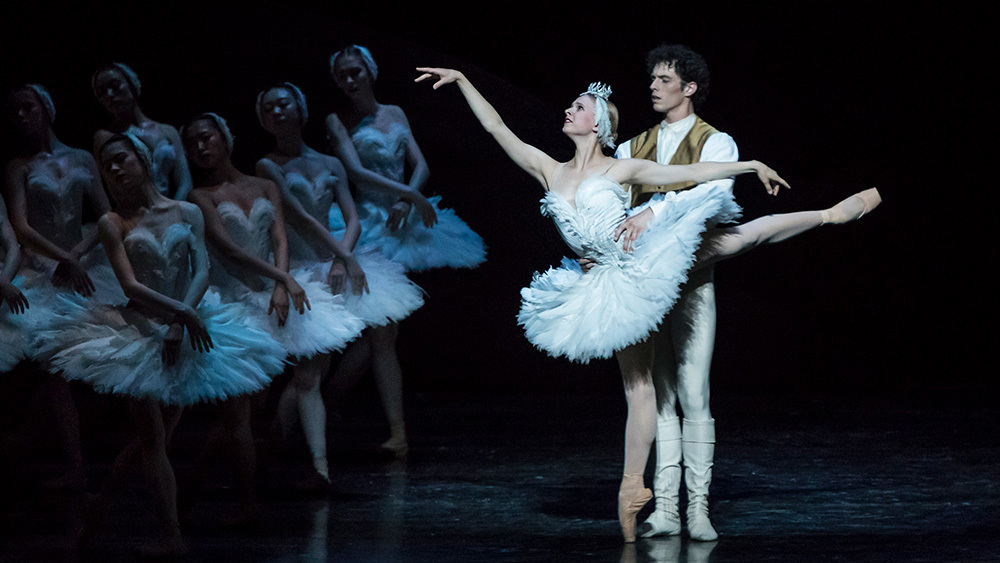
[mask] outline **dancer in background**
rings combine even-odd
[[[97,248],[97,230],[83,221],[87,212],[99,217],[110,209],[93,156],[85,150],[69,147],[60,141],[53,130],[56,109],[48,91],[39,84],[28,84],[12,89],[7,100],[7,111],[19,143],[18,152],[5,166],[4,197],[8,206],[9,219],[23,252],[23,260],[19,272],[21,290],[32,294],[32,308],[24,312],[20,325],[29,344],[52,318],[58,305],[57,295],[66,291],[75,291],[98,302],[115,303],[124,301],[124,297],[102,250]],[[79,416],[68,383],[55,373],[41,373],[39,392],[32,402],[45,401],[47,405],[28,408],[29,417],[42,412],[52,415],[69,468],[63,476],[48,482],[52,487],[82,490],[87,482],[80,440]]]
[[[173,556],[186,552],[179,528],[176,498],[176,480],[165,450],[184,406],[206,401],[221,401],[264,388],[284,367],[284,349],[251,321],[244,307],[237,304],[221,304],[217,294],[208,294],[208,253],[205,245],[201,212],[195,205],[164,198],[153,183],[151,156],[144,142],[129,133],[111,136],[98,152],[101,168],[115,209],[100,218],[100,239],[128,301],[128,305],[90,307],[81,297],[64,297],[65,309],[42,335],[39,355],[69,379],[89,382],[97,392],[125,396],[138,435],[119,453],[100,492],[90,501],[77,542],[83,548],[110,510],[114,494],[129,481],[129,471],[139,465],[153,494],[160,531],[158,540],[142,550],[147,556]]]
[[[706,229],[708,223],[733,221],[740,212],[727,188],[680,192],[671,191],[657,197],[672,201],[640,237],[619,229],[626,217],[629,195],[622,184],[665,185],[690,181],[699,183],[745,173],[756,173],[771,194],[788,185],[775,172],[760,162],[709,163],[669,166],[642,159],[612,159],[601,150],[614,145],[618,118],[608,87],[595,82],[565,110],[562,130],[575,145],[574,157],[562,163],[520,140],[460,71],[419,67],[417,81],[433,79],[435,89],[454,82],[480,122],[515,163],[543,184],[542,212],[552,217],[562,237],[577,254],[597,262],[586,274],[575,260],[564,260],[563,265],[536,276],[529,287],[522,290],[520,320],[531,343],[551,354],[582,362],[615,355],[622,373],[628,407],[625,436],[625,458],[618,502],[619,519],[625,542],[635,541],[635,515],[653,495],[644,485],[643,474],[656,433],[656,399],[651,370],[653,351],[649,337],[675,303],[689,269],[741,254],[761,244],[777,242],[827,223],[846,223],[860,217],[881,202],[874,188],[856,195],[829,209],[768,216],[734,227]]]
[[[192,182],[178,132],[173,126],[155,121],[146,116],[138,104],[142,88],[137,74],[126,64],[114,62],[99,69],[93,74],[91,84],[94,95],[113,118],[107,127],[96,132],[94,136],[94,150],[103,145],[110,136],[116,133],[131,132],[144,141],[150,149],[152,156],[154,182],[161,194],[173,199],[184,200],[192,187]]]
[[[342,164],[334,157],[320,153],[305,144],[301,134],[309,116],[305,96],[294,84],[282,83],[259,93],[257,111],[262,127],[275,137],[275,148],[257,163],[257,175],[275,182],[281,189],[289,231],[288,236],[293,266],[309,266],[315,279],[326,281],[334,292],[345,292],[348,310],[368,326],[360,339],[350,345],[340,363],[360,353],[373,357],[375,375],[383,405],[391,421],[402,420],[401,375],[395,348],[396,324],[423,304],[422,291],[406,277],[401,267],[373,252],[353,252],[360,228]],[[297,405],[315,462],[325,464],[325,438],[326,410],[320,390],[321,377],[326,374],[329,364],[317,365],[312,377],[297,377],[282,396],[279,406],[279,421],[286,430],[291,424],[290,417]],[[329,216],[339,214],[347,219],[343,239],[336,238],[331,231]],[[417,199],[419,194],[402,194]]]
[[[429,176],[428,165],[412,133],[406,114],[399,106],[382,104],[375,98],[374,85],[378,76],[378,67],[369,50],[363,46],[351,45],[330,57],[330,73],[336,84],[349,101],[349,111],[328,115],[326,125],[332,151],[345,165],[350,180],[357,188],[362,230],[359,246],[363,248],[379,248],[385,256],[404,265],[410,272],[444,267],[467,268],[478,266],[485,260],[486,249],[482,238],[468,227],[451,209],[440,207],[441,196],[415,199],[419,206],[414,210],[414,203],[401,200],[396,190],[405,190],[420,193],[426,186]]]
[[[233,137],[224,119],[213,113],[204,113],[191,120],[180,130],[196,185],[188,198],[202,210],[210,249],[212,286],[219,290],[224,302],[241,302],[259,324],[284,347],[297,372],[300,364],[342,349],[362,332],[364,324],[346,310],[343,296],[331,293],[326,283],[311,279],[307,270],[290,270],[286,232],[281,194],[273,182],[239,172],[232,164]],[[256,460],[250,425],[251,402],[246,395],[226,401],[222,422],[213,432],[203,451],[196,480],[184,495],[194,495],[220,442],[230,438],[236,447],[234,460],[243,490],[243,506],[237,523],[254,524],[259,519],[256,498],[253,492]]]

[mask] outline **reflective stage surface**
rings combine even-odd
[[[181,523],[192,561],[299,562],[305,561],[468,562],[490,561],[725,562],[790,561],[997,561],[1000,505],[1000,415],[985,393],[939,391],[892,397],[880,395],[829,397],[712,397],[719,437],[711,499],[712,517],[721,539],[710,543],[690,542],[685,536],[622,544],[614,504],[620,475],[624,401],[613,393],[564,396],[519,393],[421,394],[407,397],[411,452],[406,460],[390,459],[375,448],[388,435],[373,394],[364,395],[330,417],[331,487],[328,493],[307,493],[293,485],[307,477],[308,458],[304,443],[294,443],[260,470],[261,523],[256,529],[233,530],[219,524],[237,508],[231,472],[223,463]],[[130,561],[134,549],[156,526],[142,478],[117,501],[107,524],[83,554],[66,547],[82,497],[45,489],[39,483],[59,474],[59,456],[38,445],[15,464],[5,463],[1,561]],[[83,415],[91,492],[99,486],[116,451],[130,437],[123,413],[114,402],[99,402]],[[176,433],[171,453],[181,485],[214,416],[210,408],[186,412]]]

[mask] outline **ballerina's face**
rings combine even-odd
[[[362,93],[370,92],[372,87],[372,77],[360,56],[345,54],[337,58],[331,73],[338,87],[350,98]]]
[[[203,170],[210,170],[216,168],[229,154],[228,148],[219,129],[208,119],[200,119],[184,129],[184,146],[186,155],[195,166]]]
[[[564,113],[564,117],[563,132],[569,135],[585,135],[592,132],[596,132],[596,124],[594,115],[595,105],[594,99],[589,96],[579,96]]]
[[[134,189],[145,181],[147,174],[145,166],[133,147],[124,141],[114,141],[106,145],[102,150],[100,156],[100,162],[101,170],[106,180],[109,191],[114,199],[121,199],[118,195]]]
[[[29,88],[25,88],[11,95],[8,102],[8,116],[10,121],[21,134],[29,134],[33,132],[44,132],[48,130],[50,123],[49,117],[37,93]]]
[[[128,81],[120,71],[113,69],[106,69],[99,74],[95,80],[95,93],[99,102],[110,112],[114,114],[129,110],[135,105],[136,101],[132,88]]]
[[[274,88],[265,93],[261,102],[261,122],[266,131],[273,133],[289,126],[301,127],[302,121],[300,112],[294,96],[287,88]]]

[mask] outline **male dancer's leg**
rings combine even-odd
[[[683,417],[697,420],[712,420],[708,404],[708,378],[713,350],[715,327],[715,305],[712,267],[692,273],[675,307],[655,337],[654,380],[657,386],[658,414],[656,470],[654,476],[654,491],[656,495],[656,509],[642,526],[642,537],[679,534],[681,529],[678,508],[678,499],[681,476],[682,444],[682,432],[676,404],[680,400]]]

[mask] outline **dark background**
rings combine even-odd
[[[560,136],[561,110],[593,80],[610,83],[622,115],[619,140],[626,140],[658,120],[649,107],[645,53],[660,42],[684,42],[705,56],[712,70],[711,94],[700,115],[736,139],[743,158],[761,159],[779,171],[795,189],[771,199],[752,178],[740,177],[736,189],[746,217],[827,206],[858,190],[878,185],[885,201],[873,215],[849,226],[818,230],[722,264],[716,269],[719,321],[713,379],[714,392],[897,393],[941,389],[995,392],[994,368],[983,361],[996,340],[993,271],[997,252],[989,237],[997,198],[995,175],[982,172],[996,148],[984,140],[992,129],[984,16],[952,2],[933,10],[897,9],[842,3],[578,3],[465,3],[457,11],[433,6],[344,5],[334,2],[160,2],[102,3],[65,9],[38,2],[3,9],[1,47],[4,88],[35,81],[49,87],[57,106],[56,133],[67,144],[84,148],[107,117],[90,92],[90,75],[100,64],[116,60],[133,66],[143,83],[141,106],[150,118],[178,126],[197,112],[214,111],[227,118],[236,137],[235,162],[246,172],[271,146],[252,109],[259,90],[288,79],[304,89],[311,109],[306,138],[315,149],[324,149],[323,117],[343,103],[327,73],[328,55],[351,42],[370,46],[380,68],[376,97],[404,108],[432,171],[428,191],[438,195],[488,241],[488,262],[476,270],[432,272],[413,276],[428,292],[427,305],[402,324],[400,351],[409,392],[444,390],[619,390],[614,362],[603,361],[581,366],[534,351],[516,324],[518,289],[568,251],[548,219],[537,214],[541,190],[494,146],[452,87],[439,91],[411,83],[418,65],[453,66],[467,72],[518,135],[560,159],[571,157],[572,145]],[[3,154],[13,150],[9,129],[3,131]]]

